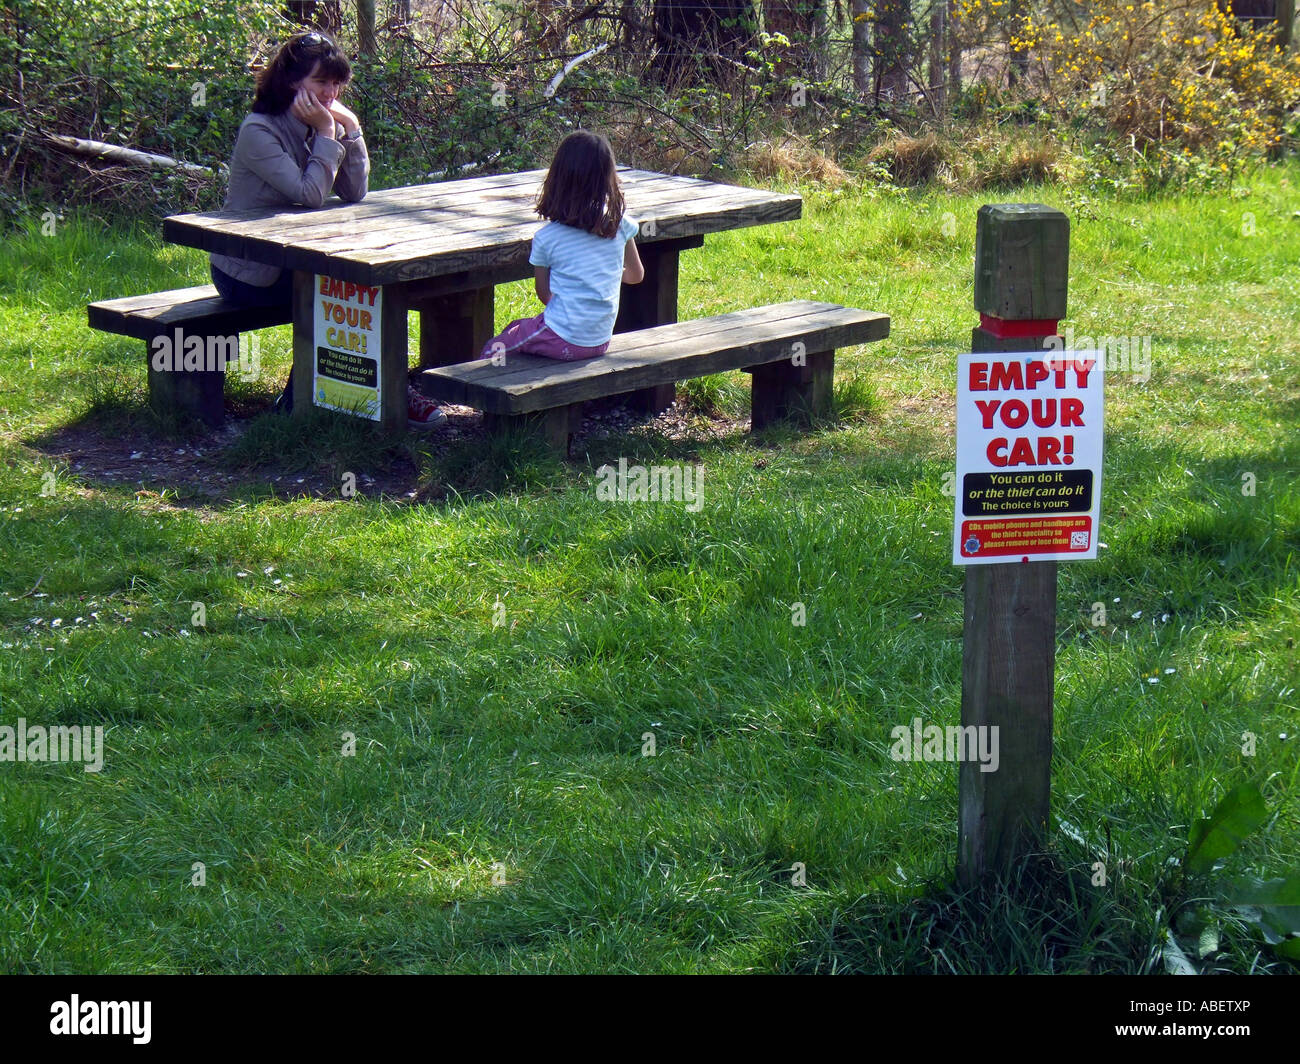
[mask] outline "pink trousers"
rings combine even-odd
[[[543,313],[531,318],[517,319],[511,322],[502,333],[488,342],[483,350],[481,358],[502,357],[511,353],[532,354],[557,360],[570,361],[586,359],[605,354],[609,342],[593,347],[587,347],[571,344],[560,337],[545,324]]]

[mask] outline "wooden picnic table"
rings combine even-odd
[[[533,234],[544,223],[533,210],[544,169],[376,191],[357,204],[332,200],[320,208],[277,208],[175,215],[163,221],[166,241],[295,270],[293,302],[295,413],[310,410],[320,345],[316,337],[318,302],[324,298],[321,277],[379,290],[378,313],[381,336],[378,364],[380,398],[376,418],[384,428],[405,427],[407,414],[407,315],[412,309],[420,314],[419,353],[422,368],[476,360],[494,333],[494,285],[533,276],[528,259]],[[705,234],[800,218],[800,196],[620,167],[627,212],[641,225],[636,240],[647,275],[641,284],[623,287],[615,331],[620,332],[677,322],[679,252],[702,246]],[[672,403],[674,386],[669,383],[633,393],[642,408],[655,412]]]

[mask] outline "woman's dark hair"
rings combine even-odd
[[[347,83],[351,77],[351,66],[345,55],[330,38],[317,32],[296,34],[283,44],[274,57],[257,75],[255,96],[252,108],[254,113],[279,114],[289,110],[295,96],[293,85],[311,75],[319,61],[319,76],[326,80]]]
[[[607,238],[615,237],[624,212],[624,197],[618,181],[614,156],[607,140],[603,135],[581,130],[567,136],[558,147],[539,194],[536,210],[542,217]]]

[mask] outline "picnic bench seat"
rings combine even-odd
[[[292,315],[290,304],[254,307],[236,306],[225,301],[211,284],[98,302],[88,305],[88,325],[93,329],[142,339],[146,342],[150,403],[161,414],[173,412],[192,414],[210,425],[219,425],[223,418],[224,369],[185,370],[177,367],[160,371],[154,368],[154,339],[163,335],[177,339],[200,335],[206,352],[237,354],[238,333],[291,323]],[[213,345],[208,338],[220,338],[225,342]]]
[[[778,419],[812,415],[830,406],[835,349],[887,338],[890,322],[887,315],[821,302],[796,301],[615,334],[604,356],[575,362],[562,362],[531,355],[507,355],[502,365],[486,359],[424,369],[414,381],[416,388],[436,399],[471,406],[482,411],[491,432],[529,424],[538,424],[550,444],[567,455],[570,437],[580,424],[583,402],[731,370],[741,369],[752,374],[752,430],[760,430]]]

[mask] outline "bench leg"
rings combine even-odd
[[[162,418],[178,415],[195,418],[212,427],[219,427],[224,421],[224,372],[220,370],[156,370],[153,365],[152,345],[146,341],[149,400],[151,407]]]
[[[572,434],[581,426],[583,403],[579,402],[539,412],[515,415],[484,414],[484,426],[491,435],[513,432],[540,431],[547,445],[561,456],[567,458]]]
[[[419,312],[419,356],[421,368],[447,365],[480,359],[482,348],[494,337],[494,286],[424,298],[411,307]]]
[[[751,431],[760,431],[776,421],[788,418],[807,424],[815,417],[824,415],[830,412],[833,386],[834,351],[808,352],[805,365],[797,366],[786,360],[752,367],[752,404]]]

